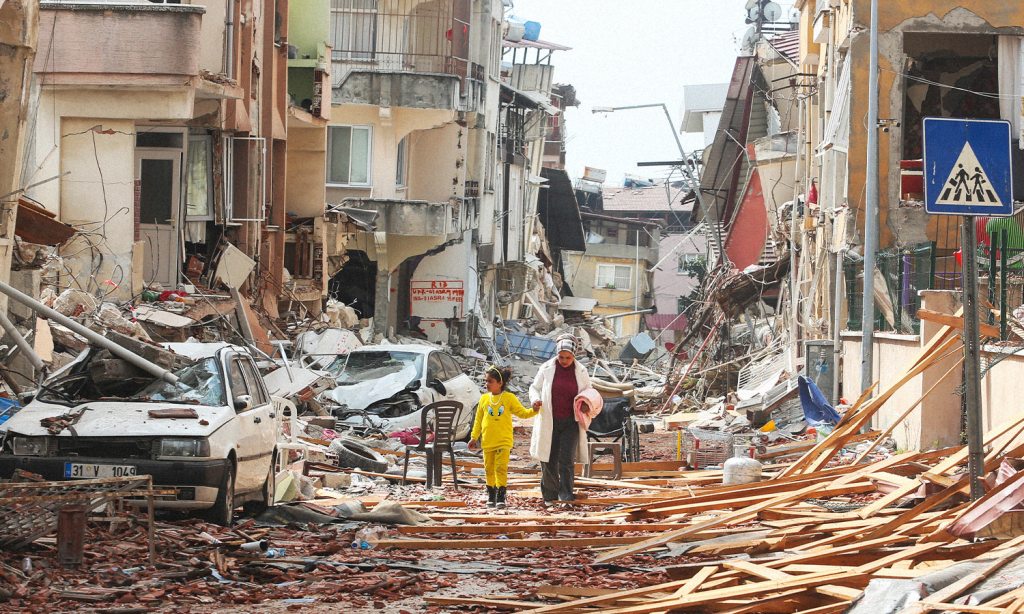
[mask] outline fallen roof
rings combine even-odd
[[[523,107],[542,110],[548,114],[554,116],[560,114],[560,109],[552,104],[549,96],[541,92],[529,91],[523,91],[503,83],[501,86],[503,100]]]

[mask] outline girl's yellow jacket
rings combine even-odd
[[[524,407],[514,394],[506,391],[496,396],[486,392],[481,398],[478,404],[471,438],[480,441],[482,449],[511,448],[513,444],[513,415],[522,418],[531,418],[537,415],[537,411]]]

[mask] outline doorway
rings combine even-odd
[[[139,185],[139,239],[144,243],[143,280],[148,283],[157,282],[167,288],[175,288],[179,280],[180,248],[178,231],[181,212],[182,162],[184,150],[182,133],[158,132],[138,135],[135,157],[135,175]]]

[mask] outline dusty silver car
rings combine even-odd
[[[350,429],[356,432],[374,430],[390,433],[421,426],[421,410],[426,404],[442,400],[453,400],[463,404],[463,409],[456,421],[456,437],[467,439],[471,433],[476,405],[482,393],[476,382],[462,370],[450,354],[430,346],[413,344],[364,346],[338,358],[326,368],[336,379],[337,386],[325,394],[326,400],[334,404],[333,414],[338,418],[338,427]]]

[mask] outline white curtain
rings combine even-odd
[[[998,70],[1000,114],[1001,118],[1011,123],[1012,133],[1016,138],[1020,138],[1022,126],[1022,106],[1024,95],[1024,77],[1021,72],[1024,68],[1022,37],[1014,36],[998,36]],[[1021,139],[1020,146],[1024,149],[1024,139]]]

